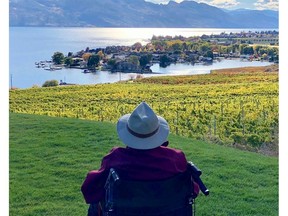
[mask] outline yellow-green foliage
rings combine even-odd
[[[247,73],[214,73],[207,75],[164,77],[140,79],[133,82],[109,84],[58,87],[17,90],[10,90],[10,112],[27,113],[53,116],[91,119],[103,121],[117,122],[120,116],[131,112],[139,102],[144,101],[151,105],[158,115],[162,116],[170,123],[171,132],[181,135],[226,144],[238,143],[258,147],[264,143],[269,144],[276,142],[278,135],[278,73],[270,72]]]

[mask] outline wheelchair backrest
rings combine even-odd
[[[180,173],[168,179],[149,181],[138,181],[128,180],[121,177],[121,173],[111,167],[109,176],[106,183],[106,195],[104,203],[105,212],[115,213],[113,215],[169,215],[169,212],[185,211],[186,213],[172,215],[192,215],[192,194],[193,190],[192,185],[191,174],[188,170],[184,173]]]

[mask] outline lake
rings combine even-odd
[[[66,55],[70,52],[76,52],[84,50],[88,47],[91,49],[96,48],[102,48],[113,45],[132,45],[137,42],[144,44],[148,43],[153,35],[157,36],[161,35],[164,36],[168,35],[172,36],[181,35],[185,37],[215,34],[219,34],[223,32],[258,31],[271,29],[213,29],[205,28],[201,29],[193,28],[62,28],[28,27],[9,27],[9,67],[10,81],[9,85],[18,88],[29,88],[35,85],[41,86],[45,81],[54,79],[76,84],[87,84],[110,83],[129,79],[136,74],[118,73],[111,73],[107,71],[101,71],[85,74],[80,69],[66,69],[51,71],[44,70],[43,68],[36,68],[35,63],[44,60],[50,60],[53,54],[58,51]],[[203,65],[173,64],[165,68],[159,67],[159,64],[154,64],[151,68],[153,72],[158,72],[157,76],[162,75],[174,75],[203,74],[210,73],[211,69],[231,68],[249,66],[265,66],[271,64],[267,62],[254,62],[235,60],[224,60],[208,66]],[[145,74],[143,77],[156,76],[151,74]]]

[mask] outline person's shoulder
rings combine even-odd
[[[122,147],[113,147],[110,151],[110,153],[116,151]]]
[[[183,153],[183,151],[179,149],[168,147],[160,146],[160,148],[164,151],[166,151],[178,153]]]
[[[113,147],[108,154],[107,154],[103,157],[102,162],[109,161],[116,159],[121,155],[123,155],[123,153],[125,150],[125,148],[121,147]]]
[[[183,156],[185,155],[183,151],[175,148],[161,146],[157,149],[160,149],[157,151],[164,153],[162,154],[176,155]]]
[[[108,156],[109,158],[109,154],[110,155],[120,154],[126,151],[126,148],[120,147],[113,147],[110,151],[106,156],[107,157]]]
[[[158,152],[159,154],[172,159],[173,157],[173,160],[183,163],[181,162],[187,162],[186,157],[183,151],[179,149],[168,147],[164,147],[162,146],[158,149],[160,149],[160,152]]]

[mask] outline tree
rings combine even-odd
[[[67,59],[66,57],[64,61],[65,65],[66,65],[70,67],[73,63],[73,61],[72,57],[67,57]]]
[[[211,51],[211,45],[208,43],[206,42],[200,45],[200,51],[203,53],[205,53],[209,51],[210,49]]]
[[[263,46],[259,45],[254,45],[253,48],[254,48],[254,52],[258,55],[261,48],[262,50]]]
[[[167,44],[168,44],[168,48],[169,50],[174,52],[177,51],[182,51],[182,46],[183,42],[180,40],[171,40],[173,41],[168,41]]]
[[[171,58],[169,58],[166,54],[161,56],[160,57],[160,64],[159,62],[160,67],[167,67],[171,62]]]
[[[139,60],[140,64],[140,66],[144,67],[148,64],[149,64],[152,58],[152,55],[150,54],[146,55],[142,55]]]
[[[248,55],[253,55],[254,54],[254,50],[252,46],[247,46],[243,48],[243,54]]]
[[[92,54],[93,53],[86,52],[88,53],[84,53],[82,56],[83,60],[87,62]]]
[[[138,66],[140,64],[139,61],[138,56],[135,55],[131,55],[128,60],[128,62],[132,63],[133,64]]]
[[[272,56],[277,55],[278,51],[277,49],[272,47],[268,47],[267,52],[268,56]]]
[[[266,54],[267,56],[268,51],[267,47],[263,47],[259,49],[258,54],[261,55],[262,55]]]
[[[107,63],[110,67],[114,69],[114,68],[116,64],[116,59],[111,59],[113,58],[109,59]]]
[[[59,52],[55,52],[52,57],[52,59],[53,63],[58,64],[63,64],[65,58],[63,53]]]
[[[239,52],[240,47],[239,44],[233,44],[232,47],[232,52],[234,53]]]
[[[97,54],[100,58],[101,61],[104,57],[105,56],[102,50],[100,50]]]
[[[45,83],[41,86],[43,87],[47,87],[58,86],[59,84],[60,83],[56,80],[47,80],[49,81],[45,81]]]
[[[204,54],[204,57],[208,57],[214,59],[214,56],[212,51],[210,50],[208,51]]]
[[[89,58],[87,64],[88,68],[95,68],[97,65],[98,67],[98,65],[100,61],[100,57],[98,55],[94,54],[92,54]]]
[[[189,50],[188,49],[188,45],[185,41],[182,45],[182,47],[183,51]]]
[[[191,43],[190,47],[191,45],[191,51],[199,51],[200,49],[199,47],[199,43],[195,42]]]
[[[247,46],[249,45],[245,44],[240,44],[239,49],[241,54],[243,54],[243,49]]]

